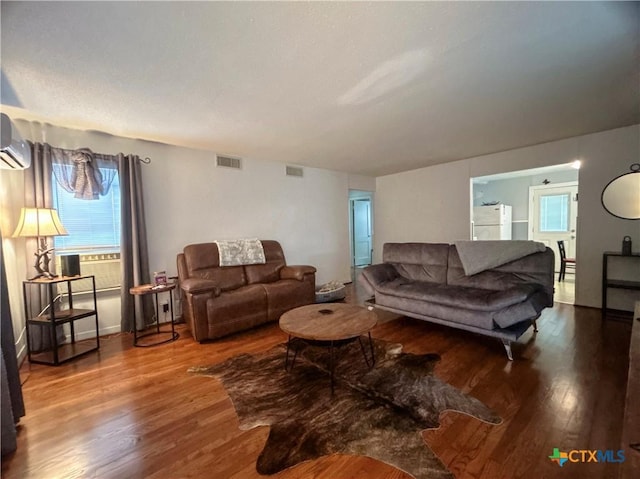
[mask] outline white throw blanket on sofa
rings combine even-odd
[[[249,239],[225,240],[214,241],[218,245],[219,256],[219,266],[233,266],[253,264],[264,264],[266,261],[263,247],[261,241],[255,238]]]
[[[539,242],[522,240],[496,240],[492,241],[458,241],[454,243],[466,275],[469,276],[492,268],[497,267],[526,256],[539,252],[543,252],[546,248],[545,244]]]

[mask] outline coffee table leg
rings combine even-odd
[[[374,351],[373,344],[370,332],[368,334],[370,350],[371,358],[371,362],[370,362],[368,357],[367,356],[365,348],[362,342],[362,341],[361,337],[358,337],[358,341],[360,345],[363,356],[365,360],[365,362],[369,369],[373,368],[375,364],[375,355]]]
[[[289,364],[289,352],[291,347],[291,343],[296,340],[292,338],[289,334],[288,338],[286,354],[285,359],[285,369],[288,373],[289,372],[293,369],[297,355],[297,349],[294,350],[294,354],[290,367]]]

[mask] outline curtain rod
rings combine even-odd
[[[148,157],[143,158],[145,159],[140,158],[140,161],[145,164],[149,164],[151,163],[151,159]]]

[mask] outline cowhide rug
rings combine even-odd
[[[372,370],[368,369],[357,341],[341,347],[336,353],[335,394],[331,395],[327,348],[298,343],[298,356],[291,372],[285,372],[284,361],[286,346],[281,344],[262,354],[237,356],[217,365],[191,368],[190,372],[219,378],[231,397],[243,431],[263,424],[271,427],[267,442],[257,461],[257,471],[261,474],[273,474],[302,462],[337,453],[367,456],[399,468],[418,479],[449,478],[454,477],[427,446],[421,434],[422,430],[439,427],[439,415],[446,410],[458,411],[496,425],[502,420],[482,403],[438,379],[432,372],[439,358],[437,354],[417,355],[403,353],[401,345],[374,340],[376,363]]]

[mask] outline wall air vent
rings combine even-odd
[[[304,173],[304,171],[302,167],[290,166],[286,166],[286,175],[289,176],[299,177],[302,178]]]
[[[241,169],[241,159],[224,156],[219,156],[219,154],[216,158],[216,163],[218,167],[224,167],[228,168]]]

